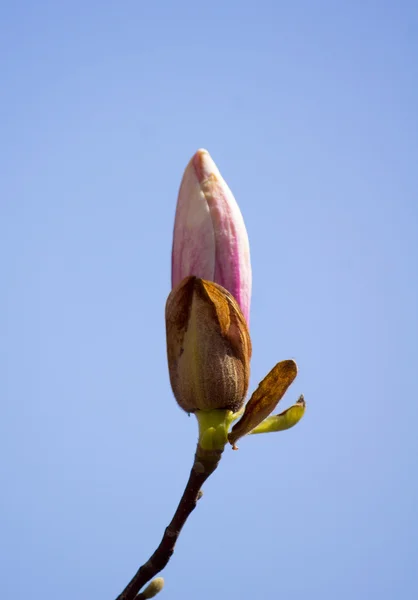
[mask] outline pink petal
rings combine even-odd
[[[242,215],[233,195],[207,151],[202,149],[197,151],[186,168],[180,188],[175,219],[172,258],[172,287],[176,285],[185,277],[191,275],[217,283],[231,292],[238,302],[248,323],[252,280],[248,237]]]

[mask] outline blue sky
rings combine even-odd
[[[253,349],[251,390],[278,360],[294,357],[300,373],[280,405],[285,409],[303,392],[309,406],[303,420],[293,431],[241,439],[239,452],[226,451],[219,469],[204,487],[204,497],[184,529],[173,558],[164,572],[166,587],[160,598],[185,599],[262,598],[344,600],[412,598],[418,590],[417,371],[418,9],[415,3],[378,1],[212,2],[40,2],[4,3],[0,21],[0,272],[0,447],[0,561],[2,597],[22,598],[112,600],[155,548],[177,504],[192,462],[197,432],[195,420],[179,411],[170,389],[165,356],[164,304],[170,289],[170,250],[175,201],[184,166],[198,147],[208,148],[239,202],[250,237],[254,282],[251,318]]]

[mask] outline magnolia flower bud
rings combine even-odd
[[[207,151],[202,149],[196,152],[185,169],[179,192],[175,218],[172,254],[172,287],[178,285],[184,278],[192,275],[217,283],[229,291],[237,301],[248,324],[250,305],[252,278],[248,237],[242,215],[234,196]]]
[[[200,410],[225,409],[235,412],[241,408],[248,389],[251,351],[251,342],[246,321],[234,297],[220,285],[191,276],[184,279],[169,295],[166,305],[167,352],[171,387],[178,403],[186,412],[194,412]]]

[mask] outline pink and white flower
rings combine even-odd
[[[175,218],[172,253],[172,288],[180,283],[185,277],[193,275],[199,278],[214,282],[226,288],[236,299],[248,324],[251,298],[252,277],[248,236],[241,212],[233,195],[208,152],[201,148],[194,155],[185,169],[179,192]]]

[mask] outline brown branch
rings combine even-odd
[[[187,519],[196,506],[197,502],[201,496],[200,488],[217,467],[224,449],[210,451],[204,450],[198,445],[193,466],[183,494],[176,511],[170,523],[166,529],[158,547],[147,562],[142,565],[129,583],[116,600],[135,600],[140,589],[166,566],[172,556],[176,542]]]

